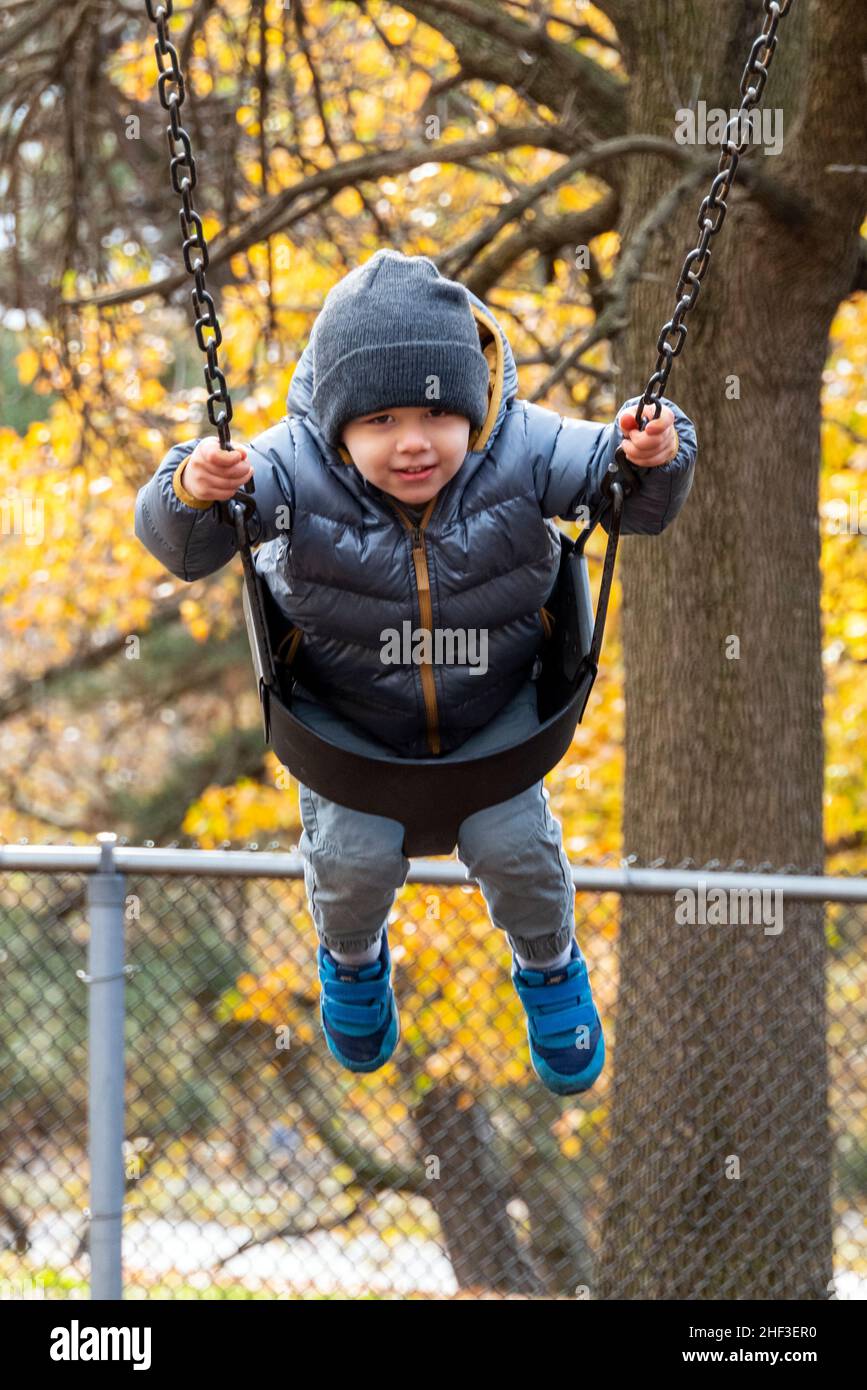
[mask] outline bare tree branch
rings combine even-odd
[[[559,111],[566,93],[573,90],[581,110],[592,113],[594,138],[611,137],[624,133],[626,126],[625,84],[586,54],[507,14],[496,0],[403,0],[403,7],[431,27],[442,32],[456,50],[463,67],[478,78],[507,85],[535,103]],[[525,72],[520,81],[516,80],[516,54]]]
[[[649,250],[653,234],[668,224],[685,194],[692,191],[703,176],[702,171],[692,170],[673,187],[664,193],[643,220],[632,239],[623,251],[611,284],[608,302],[585,337],[558,365],[545,379],[532,395],[531,400],[543,399],[554,386],[590,347],[605,339],[614,337],[629,325],[628,295],[630,287],[638,278]]]
[[[0,698],[0,721],[6,720],[30,707],[38,693],[74,674],[97,669],[122,651],[128,639],[129,633],[120,633],[105,643],[78,649],[60,664],[49,669],[38,679],[18,678],[6,696]],[[180,604],[184,601],[184,594],[177,594],[171,601],[156,607],[147,630],[150,632],[178,621]]]
[[[355,187],[358,182],[393,176],[430,162],[470,165],[474,159],[526,144],[572,154],[570,133],[561,126],[502,127],[494,136],[433,146],[415,144],[347,160],[305,178],[277,194],[267,206],[229,236],[215,237],[209,245],[209,270],[223,265],[238,253],[287,228],[331,200],[344,187]],[[707,177],[717,169],[718,157],[704,154],[698,156],[689,148],[661,137],[637,135],[600,143],[575,157],[570,169],[605,169],[627,154],[655,153],[678,164],[694,164]],[[185,270],[159,281],[115,290],[100,295],[63,300],[66,307],[120,305],[155,293],[167,300],[189,283]],[[783,219],[796,222],[805,212],[802,202],[754,167],[744,166],[740,183]],[[518,210],[517,205],[507,204],[497,221],[500,226],[508,225]],[[544,191],[546,181],[553,188],[566,176],[560,168],[538,186]],[[289,213],[298,200],[318,192],[318,201]],[[531,192],[520,197],[525,208],[539,194]],[[464,254],[470,255],[469,243]]]

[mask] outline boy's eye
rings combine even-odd
[[[387,420],[391,418],[389,414],[385,413],[367,419],[364,423],[375,424],[380,421]],[[436,407],[431,409],[431,413],[437,413],[440,415],[447,415],[450,413],[444,409],[446,408]]]

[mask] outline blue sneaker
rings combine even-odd
[[[320,941],[317,960],[322,988],[320,998],[320,1017],[328,1049],[342,1066],[354,1072],[373,1072],[385,1064],[394,1052],[400,1037],[399,1015],[391,982],[391,961],[386,929],[383,927],[380,957],[370,965],[354,967],[339,964]]]
[[[520,968],[513,954],[512,980],[528,1017],[528,1036],[531,1062],[537,1075],[549,1090],[560,1095],[578,1094],[590,1089],[602,1071],[605,1058],[605,1046],[600,1017],[593,1001],[585,960],[574,938],[571,959],[567,966],[538,970]],[[581,1046],[584,1027],[589,1030],[585,1046]]]

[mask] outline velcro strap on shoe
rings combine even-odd
[[[574,1033],[579,1027],[587,1026],[591,1031],[596,1022],[596,1006],[590,1002],[569,1009],[555,1009],[549,1014],[543,1014],[537,1011],[533,1012],[532,1021],[533,1029],[541,1038],[559,1033]]]
[[[362,981],[354,982],[327,981],[323,987],[324,1006],[329,1024],[343,1031],[360,1030],[361,1034],[372,1031],[384,1021],[388,993],[383,997],[382,980],[366,982]]]
[[[343,980],[326,979],[323,984],[323,992],[327,1001],[368,1004],[373,1001],[381,1000],[387,995],[390,984],[381,978],[369,981],[359,980],[341,981]]]
[[[365,1036],[375,1031],[384,1022],[384,1011],[381,1005],[375,1008],[344,1004],[333,1005],[329,1004],[325,1007],[328,1026],[339,1031],[360,1036]]]
[[[556,984],[526,987],[522,997],[528,1012],[535,1014],[538,1008],[547,1011],[550,1007],[577,1004],[582,995],[587,995],[587,985],[582,980],[573,978]]]

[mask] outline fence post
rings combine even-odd
[[[124,1119],[124,922],[123,918],[124,876],[116,871],[113,858],[114,833],[102,832],[95,837],[102,844],[98,870],[88,876],[88,896],[90,931],[87,974],[83,976],[89,988],[88,1140],[90,1167],[89,1245],[91,1264],[91,1300],[120,1300],[122,1296],[122,1225],[125,1182],[123,1155]]]

